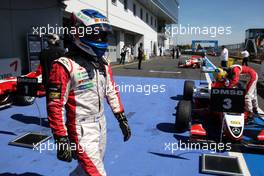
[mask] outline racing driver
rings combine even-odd
[[[131,133],[118,92],[115,88],[112,76],[112,71],[104,56],[106,50],[108,46],[107,37],[112,30],[107,18],[95,10],[86,9],[72,14],[72,26],[76,29],[81,27],[94,29],[92,33],[82,35],[79,33],[72,35],[72,45],[66,57],[62,57],[54,61],[52,67],[49,78],[48,97],[48,115],[49,123],[53,133],[57,148],[57,159],[64,161],[71,162],[73,158],[78,160],[78,167],[69,175],[89,175],[93,176],[106,175],[104,167],[103,160],[106,142],[106,120],[104,114],[104,98],[105,96],[118,122],[124,137],[124,142],[130,138]]]

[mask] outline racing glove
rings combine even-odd
[[[128,123],[127,119],[124,113],[119,113],[115,114],[115,116],[119,123],[119,125],[124,137],[124,141],[130,140],[129,139],[131,136],[131,131],[129,126]]]
[[[54,136],[56,144],[57,154],[57,158],[62,161],[71,162],[73,157],[72,155],[71,146],[69,139],[67,136],[61,137],[56,137]]]

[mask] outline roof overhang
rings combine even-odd
[[[159,21],[160,20],[165,21],[166,24],[169,24],[178,23],[178,17],[174,17],[169,11],[163,3],[162,3],[158,0],[139,0],[141,1],[137,1],[142,5],[157,17]],[[177,3],[177,7],[178,9],[178,5]]]

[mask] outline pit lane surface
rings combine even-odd
[[[121,97],[126,110],[132,130],[132,139],[128,142],[123,144],[121,133],[117,123],[112,114],[108,106],[106,104],[106,113],[108,125],[108,139],[105,160],[105,167],[109,175],[133,175],[137,176],[152,175],[200,175],[199,170],[199,156],[203,153],[208,153],[211,151],[191,150],[172,150],[172,143],[175,146],[189,134],[176,135],[173,129],[175,108],[178,102],[181,97],[184,79],[200,80],[200,71],[192,69],[180,69],[176,67],[178,61],[165,57],[161,59],[157,59],[142,64],[143,70],[137,70],[135,64],[124,66],[114,66],[113,70],[116,82],[119,86],[126,85],[138,85],[138,87],[146,85],[165,85],[165,91],[158,93],[152,91],[149,95],[148,87],[139,91],[121,91]],[[47,126],[45,106],[45,99],[42,98],[37,100],[41,113],[42,120],[44,127],[39,127],[39,117],[36,105],[21,107],[14,106],[0,111],[0,145],[1,151],[0,170],[0,174],[6,173],[7,175],[28,173],[30,175],[66,175],[76,167],[75,161],[70,164],[56,160],[56,152],[53,150],[46,150],[41,152],[7,145],[9,141],[29,131],[40,131],[50,134],[50,130]],[[245,155],[246,161],[252,175],[264,175],[261,163],[263,163],[263,156],[259,155]],[[201,79],[205,79],[204,74]],[[151,72],[152,69],[157,72]],[[258,163],[251,161],[256,160]],[[225,155],[228,153],[220,153]],[[53,140],[48,141],[53,143]]]

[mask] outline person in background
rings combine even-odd
[[[229,53],[227,48],[223,45],[222,47],[221,58],[221,67],[223,68],[227,67],[228,57],[229,59]]]
[[[41,52],[40,57],[40,63],[42,70],[42,84],[43,84],[46,89],[48,85],[48,77],[51,69],[52,63],[55,60],[65,55],[65,51],[60,45],[60,39],[58,35],[56,34],[50,34],[52,35],[48,35],[48,41],[47,39],[48,45],[48,47]]]
[[[120,64],[125,64],[125,60],[127,51],[127,48],[125,44],[121,50],[121,57]]]
[[[143,43],[140,43],[140,45],[138,49],[138,68],[140,71],[141,67],[141,63],[144,57],[144,52]]]
[[[172,50],[172,59],[175,59],[175,47],[173,47]]]
[[[161,45],[159,49],[160,53],[160,56],[162,56],[162,47]]]
[[[176,59],[179,59],[180,55],[180,49],[178,47],[176,50]]]
[[[127,59],[125,59],[129,62],[131,62],[132,61],[131,56],[131,46],[129,44],[126,50],[127,51],[127,55],[126,53]]]
[[[243,58],[242,65],[244,65],[248,66],[248,62],[250,54],[249,53],[245,48],[241,53],[241,54]]]

